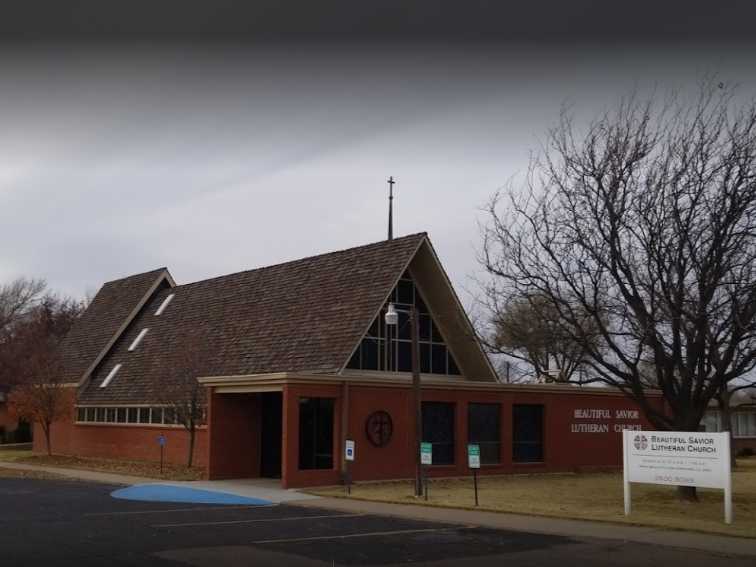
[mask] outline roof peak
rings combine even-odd
[[[123,281],[136,277],[140,277],[152,274],[156,275],[162,272],[168,272],[168,267],[161,267],[150,270],[133,274],[128,275],[123,277],[117,278],[104,282],[103,285],[105,285]]]
[[[371,249],[386,246],[396,246],[405,243],[406,241],[415,239],[419,241],[428,237],[428,233],[425,231],[385,240],[377,241],[366,244],[351,247],[298,258],[281,262],[215,276],[178,285],[177,287],[182,287],[206,282],[261,270],[277,268],[300,262],[316,259],[320,259],[328,256],[353,252],[359,249]]]

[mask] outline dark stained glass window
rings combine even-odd
[[[544,405],[513,405],[513,462],[543,462],[544,458],[543,443],[543,427]]]
[[[454,464],[455,441],[454,430],[454,412],[455,408],[453,403],[439,402],[422,402],[422,441],[432,443],[432,461],[434,465]]]
[[[319,469],[333,469],[334,400],[327,398],[300,398],[299,403],[299,466],[300,470]]]
[[[500,431],[500,405],[493,403],[469,403],[468,408],[468,442],[472,444],[478,444],[480,448],[480,458],[482,464],[496,464],[500,462],[500,450],[501,446]]]

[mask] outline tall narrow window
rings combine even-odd
[[[129,352],[134,351],[142,341],[145,336],[148,332],[150,328],[143,328],[131,344],[128,349]]]
[[[175,294],[172,293],[167,296],[161,304],[158,309],[155,313],[155,316],[160,316],[165,310],[173,299],[175,295]]]
[[[482,464],[498,464],[500,460],[500,405],[489,403],[469,403],[468,408],[468,443],[480,445],[480,459]]]
[[[299,466],[300,470],[317,469],[333,469],[334,400],[326,398],[301,398],[299,402]]]
[[[432,443],[432,464],[437,465],[454,464],[455,439],[454,430],[454,404],[442,402],[422,402],[422,442]]]
[[[544,458],[543,443],[543,427],[544,405],[513,405],[513,462],[528,463],[543,462]]]
[[[122,364],[118,363],[120,364],[116,364],[100,385],[100,388],[104,388],[108,386],[113,379],[121,368]]]

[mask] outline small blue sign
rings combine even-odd
[[[157,439],[160,446],[163,447],[166,445],[166,440],[165,436],[161,434],[162,435],[159,435]]]

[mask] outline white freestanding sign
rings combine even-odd
[[[642,431],[624,430],[623,437],[624,492],[625,515],[629,515],[631,510],[631,497],[630,482],[723,489],[725,501],[725,522],[729,524],[732,520],[732,493],[729,433],[678,432],[662,431]]]

